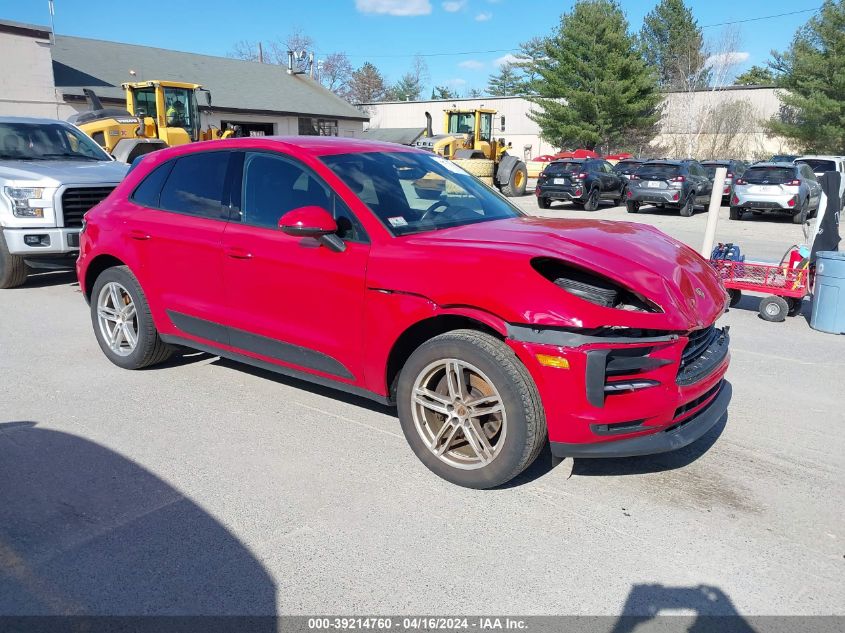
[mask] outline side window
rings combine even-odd
[[[603,161],[602,166],[602,170],[606,173],[613,173],[613,171],[612,166],[608,163]]]
[[[492,139],[492,113],[482,113],[480,116],[479,140],[490,142]]]
[[[226,215],[222,203],[222,197],[230,153],[223,151],[191,154],[177,159],[161,192],[159,207],[165,210],[212,219],[225,219]]]
[[[136,188],[131,196],[131,200],[140,205],[151,208],[159,208],[160,204],[160,198],[162,187],[167,179],[174,164],[174,161],[170,161],[154,169]],[[143,157],[139,157],[133,164],[131,171]]]
[[[244,223],[254,226],[276,229],[280,218],[289,211],[306,206],[319,206],[332,213],[338,224],[340,237],[352,241],[362,241],[366,239],[361,225],[348,208],[324,183],[303,166],[277,155],[262,153],[252,153],[247,155],[244,165],[242,216]]]

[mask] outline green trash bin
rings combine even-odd
[[[833,251],[822,251],[817,253],[811,317],[810,326],[814,329],[828,333],[839,334],[845,333],[845,253]]]

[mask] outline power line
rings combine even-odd
[[[426,53],[399,54],[377,55],[356,54],[347,56],[351,58],[381,59],[396,58],[421,57],[425,58],[489,54],[498,53],[507,53],[519,51],[519,48],[450,52]],[[821,6],[816,8],[799,10],[783,13],[744,19],[728,21],[700,26],[703,29],[759,21],[794,15],[815,12],[817,12],[823,8]]]
[[[793,15],[819,11],[823,7],[817,7],[812,9],[806,9],[783,13],[740,20],[730,21],[707,25],[704,25],[700,28],[708,28],[745,23]]]

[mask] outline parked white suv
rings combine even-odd
[[[841,177],[840,183],[840,199],[842,204],[845,205],[845,156],[821,155],[804,155],[794,160],[795,164],[806,164],[811,168],[817,177],[827,172],[834,171],[840,173]]]
[[[129,168],[126,164],[117,162],[102,150],[95,142],[73,125],[58,120],[34,118],[0,117],[0,288],[12,288],[23,284],[31,268],[72,268],[79,249],[79,237],[84,213],[105,198],[123,178]]]

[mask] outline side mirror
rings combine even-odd
[[[315,238],[333,250],[340,252],[345,250],[345,244],[336,234],[338,230],[337,223],[329,212],[320,206],[306,206],[289,211],[279,219],[278,226],[285,234],[296,237]]]

